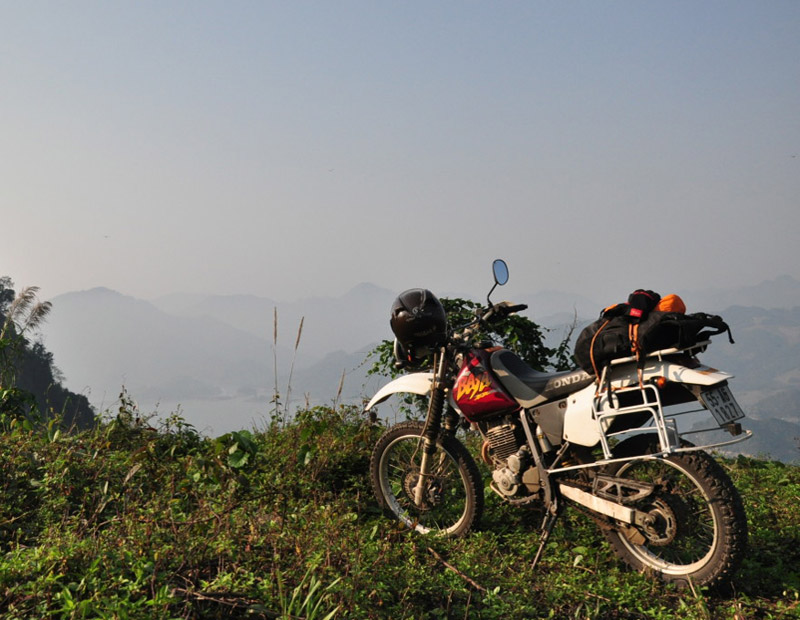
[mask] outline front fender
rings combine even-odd
[[[426,395],[430,392],[433,379],[433,373],[429,372],[420,372],[401,376],[382,387],[373,397],[367,405],[365,411],[369,410],[375,405],[385,400],[394,393],[410,393],[422,395]]]

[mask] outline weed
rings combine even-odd
[[[382,516],[372,496],[367,473],[370,451],[381,429],[352,407],[317,407],[298,412],[292,423],[209,438],[200,435],[177,414],[155,428],[124,398],[120,410],[99,422],[95,428],[72,434],[56,434],[54,428],[5,428],[0,454],[0,618],[334,618],[562,618],[609,620],[732,620],[799,617],[800,530],[794,509],[800,492],[800,469],[747,458],[722,462],[742,492],[750,522],[751,549],[729,592],[679,590],[624,568],[612,555],[592,521],[576,511],[566,510],[536,571],[529,568],[538,544],[539,511],[514,509],[489,496],[481,529],[459,540],[429,539],[413,534]]]

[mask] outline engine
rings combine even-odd
[[[492,470],[492,488],[503,497],[528,496],[538,492],[540,488],[539,475],[532,458],[530,450],[525,441],[524,433],[517,423],[509,418],[491,423],[481,423],[480,428],[485,440],[482,449],[482,457]]]
[[[520,442],[517,436],[515,424],[504,421],[487,428],[484,434],[486,441],[482,455],[489,464],[505,461],[508,457],[517,452]],[[489,453],[491,460],[486,459],[486,452]]]

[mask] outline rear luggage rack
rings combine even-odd
[[[635,357],[615,359],[605,366],[598,381],[598,390],[592,402],[592,415],[597,426],[603,458],[589,464],[573,465],[558,467],[559,457],[547,472],[553,473],[645,458],[658,458],[672,454],[717,448],[742,442],[752,437],[752,431],[742,430],[740,424],[725,424],[697,430],[679,431],[677,421],[678,416],[701,412],[711,414],[700,402],[695,408],[665,414],[659,390],[653,383],[634,384],[627,386],[612,387],[613,381],[608,378],[612,367],[638,361]],[[638,434],[656,434],[659,444],[659,452],[651,455],[638,455],[633,457],[615,458],[612,451],[615,438],[623,436],[628,437]],[[700,445],[687,445],[681,440],[687,435],[725,430],[735,436],[731,439]],[[702,341],[684,349],[670,348],[649,353],[647,357],[662,361],[667,357],[679,354],[688,355],[704,350],[710,341]],[[630,416],[639,416],[640,420],[632,419],[631,425],[621,424],[623,430],[611,430],[614,422]],[[620,401],[627,393],[636,404],[621,406]]]
[[[654,427],[657,433],[662,453],[671,453],[680,449],[680,436],[678,432],[676,420],[665,418],[658,389],[653,384],[647,384],[613,390],[606,390],[597,394],[592,402],[593,416],[599,427],[600,441],[605,460],[613,458],[609,439],[617,436],[648,433],[652,434]],[[647,414],[650,418],[651,425],[628,428],[615,432],[608,432],[613,422],[621,417],[636,414]],[[643,403],[624,407],[619,405],[619,397],[627,393],[635,393],[641,397]]]
[[[659,361],[663,361],[665,357],[678,354],[683,354],[690,355],[703,352],[711,342],[710,340],[705,340],[693,344],[685,348],[669,348],[647,353],[644,358],[653,358]],[[638,361],[636,356],[629,356],[627,357],[612,359],[603,369],[603,377],[604,379],[609,367]]]

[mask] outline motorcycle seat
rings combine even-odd
[[[524,407],[533,407],[554,400],[565,397],[587,386],[594,382],[594,377],[581,369],[557,372],[544,372],[536,370],[527,365],[524,361],[511,351],[506,349],[501,349],[491,355],[490,364],[499,381],[512,397]]]

